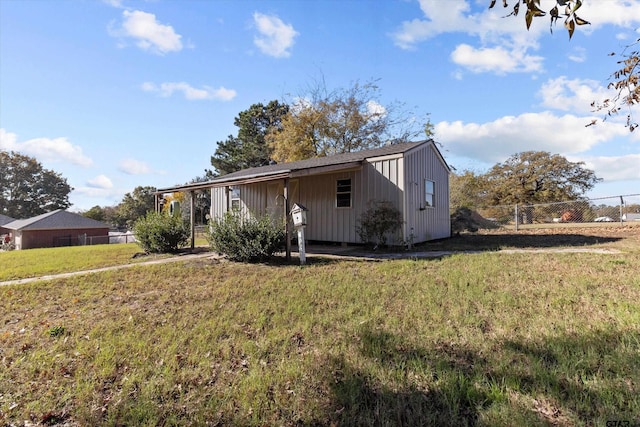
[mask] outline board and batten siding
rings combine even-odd
[[[266,181],[252,184],[240,186],[240,209],[243,214],[253,214],[262,215],[266,212],[267,186]],[[214,187],[211,191],[212,204],[211,205],[211,218],[220,218],[230,209],[231,203],[231,193],[227,194],[225,187]]]
[[[361,202],[358,212],[358,218],[364,212],[371,207],[374,202],[390,202],[402,215],[405,208],[403,203],[404,197],[404,163],[401,155],[390,156],[367,159],[364,163],[362,172],[363,178],[363,182]],[[404,239],[403,229],[392,236],[388,236],[388,244],[401,244]],[[360,242],[359,238],[354,242]]]
[[[210,214],[211,218],[221,218],[227,210],[228,206],[227,201],[225,195],[225,187],[215,187],[211,189],[211,199]]]
[[[306,240],[338,242],[357,242],[356,223],[360,211],[357,207],[361,204],[360,198],[362,183],[361,175],[359,170],[353,170],[306,177],[300,180],[299,196],[301,204],[307,208],[307,226],[305,230]],[[336,194],[337,180],[351,179],[351,207],[336,207]]]
[[[415,243],[436,239],[450,237],[449,192],[449,170],[431,144],[426,144],[404,154],[404,165],[406,169],[405,182],[406,193],[404,216],[404,236],[412,236]],[[434,207],[425,207],[425,179],[435,182],[435,192]]]
[[[305,235],[307,240],[328,242],[361,243],[357,230],[359,219],[374,201],[390,201],[402,214],[404,222],[401,232],[389,237],[389,244],[397,244],[411,240],[416,243],[450,236],[449,203],[449,170],[431,144],[423,144],[406,153],[366,159],[359,168],[317,175],[309,175],[290,179],[289,207],[298,202],[308,208]],[[284,216],[284,179],[242,185],[240,191],[241,209],[244,214],[268,214],[275,218]],[[212,188],[212,199],[211,216],[218,219],[229,209],[230,201],[224,187]],[[351,179],[351,207],[336,207],[336,183],[342,179]],[[435,181],[435,207],[424,207],[425,179]]]

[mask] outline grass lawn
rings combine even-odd
[[[133,259],[133,256],[142,252],[141,248],[135,243],[121,244],[81,246],[58,248],[44,248],[15,251],[0,252],[0,281],[5,281],[92,269],[133,263],[172,256],[168,254],[152,255]]]
[[[622,253],[486,253],[462,254],[429,260],[363,261],[316,258],[304,267],[288,265],[249,265],[205,259],[176,264],[156,265],[0,288],[0,424],[19,425],[30,423],[80,425],[490,425],[607,425],[608,420],[640,425],[640,247],[637,236],[604,242]]]

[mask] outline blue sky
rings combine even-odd
[[[62,174],[75,189],[71,194],[72,211],[114,205],[138,185],[164,187],[186,183],[210,168],[210,159],[218,142],[237,132],[232,119],[253,103],[289,99],[322,77],[330,90],[377,80],[383,105],[401,102],[420,119],[429,114],[446,160],[457,169],[482,172],[513,154],[530,149],[562,154],[572,161],[583,161],[604,181],[588,194],[592,197],[640,193],[640,130],[630,134],[624,126],[625,115],[585,128],[598,114],[591,112],[590,102],[611,96],[606,87],[617,60],[607,55],[640,38],[640,0],[584,0],[579,15],[593,24],[578,28],[570,41],[561,21],[551,35],[548,17],[536,19],[530,31],[525,31],[524,16],[502,19],[508,12],[500,4],[489,11],[489,0],[309,0],[305,1],[97,0],[0,0],[0,149],[13,150],[35,157],[46,167]],[[555,1],[542,0],[543,9],[550,10]]]

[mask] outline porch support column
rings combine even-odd
[[[288,217],[290,209],[289,194],[289,178],[285,178],[284,183],[284,215],[286,239],[286,261],[291,261],[291,232]]]
[[[156,192],[156,194],[154,194],[154,202],[155,212],[158,213],[159,213],[159,196]]]
[[[191,238],[191,249],[194,249],[195,245],[195,191],[191,190],[193,191],[190,191],[190,218]]]
[[[224,210],[225,212],[229,212],[230,210],[230,203],[229,198],[230,188],[229,186],[225,186],[224,188],[225,200],[224,202],[226,206],[224,206]]]

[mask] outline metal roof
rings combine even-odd
[[[363,160],[379,157],[402,154],[412,149],[427,143],[433,144],[433,140],[422,140],[424,141],[391,144],[378,148],[322,157],[316,157],[304,160],[244,169],[239,171],[221,176],[207,182],[194,183],[157,190],[157,194],[176,191],[187,191],[229,185],[271,180],[295,176],[315,174],[361,167]]]
[[[3,227],[12,230],[42,230],[65,229],[109,228],[108,225],[102,222],[60,209],[27,219],[21,220],[15,220],[4,225]]]

